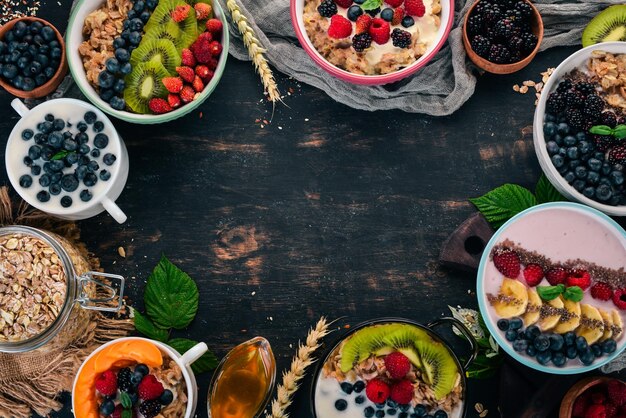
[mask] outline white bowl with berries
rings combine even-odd
[[[70,71],[80,90],[90,101],[104,112],[131,123],[146,124],[168,122],[191,112],[209,97],[219,82],[224,70],[228,54],[229,40],[227,22],[219,3],[213,0],[193,0],[188,3],[183,0],[129,0],[118,2],[106,2],[102,0],[79,0],[71,15],[66,36],[66,52]]]
[[[398,81],[413,74],[428,63],[437,53],[446,41],[454,20],[454,1],[447,0],[291,0],[291,17],[294,28],[301,45],[312,59],[323,69],[332,75],[350,83],[369,85],[382,85]]]

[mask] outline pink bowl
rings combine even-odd
[[[328,62],[315,48],[307,35],[303,20],[303,11],[305,0],[290,0],[290,4],[291,20],[299,42],[307,53],[319,66],[330,74],[340,79],[354,84],[367,85],[382,85],[395,82],[403,79],[411,75],[426,65],[436,54],[441,48],[446,41],[453,24],[454,18],[454,0],[441,0],[441,23],[437,35],[437,40],[428,48],[427,52],[412,64],[401,70],[391,73],[383,75],[364,75],[354,74],[339,68]]]

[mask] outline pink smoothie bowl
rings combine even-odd
[[[441,0],[441,24],[437,33],[437,37],[428,48],[425,54],[413,63],[402,69],[391,73],[382,75],[366,75],[354,74],[337,67],[326,60],[316,49],[311,42],[306,32],[303,19],[303,11],[306,0],[290,0],[290,6],[291,18],[294,29],[298,39],[301,45],[307,53],[320,67],[330,74],[344,81],[355,84],[366,85],[382,85],[396,82],[410,76],[426,65],[437,53],[446,41],[453,24],[454,18],[454,0]]]

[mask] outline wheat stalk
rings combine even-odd
[[[290,369],[283,373],[283,380],[282,384],[278,386],[276,399],[272,401],[271,409],[271,413],[266,414],[266,418],[288,418],[286,411],[292,402],[292,398],[299,386],[299,381],[304,377],[306,369],[316,360],[312,356],[316,350],[320,347],[322,338],[330,332],[329,327],[332,323],[328,323],[325,317],[321,317],[314,328],[310,329],[304,344],[300,343],[296,353],[291,363]]]
[[[264,55],[266,49],[262,47],[252,28],[249,26],[247,18],[242,14],[235,0],[227,0],[226,4],[231,14],[232,20],[236,24],[243,39],[244,44],[248,50],[249,56],[252,60],[257,71],[268,94],[269,99],[274,103],[281,100],[279,91],[272,72]]]

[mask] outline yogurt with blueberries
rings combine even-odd
[[[92,204],[93,197],[105,194],[119,169],[118,157],[121,151],[121,146],[116,133],[108,120],[99,119],[95,111],[69,106],[57,106],[52,113],[32,110],[27,117],[18,123],[17,136],[10,140],[7,149],[7,170],[17,177],[21,194],[25,194],[49,211],[60,213],[67,210],[77,211]]]

